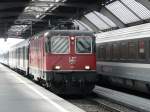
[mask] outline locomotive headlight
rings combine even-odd
[[[60,70],[62,68],[59,66],[55,66],[56,71],[57,70]]]
[[[73,42],[75,39],[75,37],[71,36],[73,37],[70,37]]]
[[[87,70],[90,70],[90,66],[85,66],[86,71]]]

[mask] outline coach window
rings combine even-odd
[[[127,59],[128,57],[128,47],[127,43],[124,42],[120,44],[120,59]]]
[[[101,54],[100,53],[100,45],[97,45],[96,48],[96,55],[97,59],[100,59],[101,55],[100,57]]]
[[[55,36],[51,37],[51,53],[56,54],[68,54],[69,52],[69,37],[63,36]]]
[[[18,48],[18,58],[20,61],[20,48]],[[18,61],[18,63],[19,63],[19,62]]]
[[[104,46],[100,46],[100,59],[105,59],[106,55],[106,50]]]
[[[130,42],[128,43],[129,55],[129,59],[136,59],[136,43],[134,42]]]
[[[28,46],[26,46],[25,49],[25,59],[28,59],[29,55],[28,51],[29,52]]]
[[[149,51],[149,60],[150,58],[150,39],[148,45],[149,49],[148,47]]]
[[[25,59],[25,47],[23,47],[23,59]]]
[[[119,48],[118,44],[113,44],[113,59],[118,59],[119,57]]]
[[[19,50],[15,49],[15,53],[16,55],[15,59],[18,58],[18,51]]]
[[[22,52],[23,50],[21,46],[20,51],[20,59],[23,59],[23,55]]]
[[[138,55],[140,59],[145,59],[145,45],[144,40],[139,40],[138,45]]]
[[[108,60],[112,58],[112,46],[111,45],[107,45],[106,48],[106,59]]]

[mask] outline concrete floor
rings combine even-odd
[[[0,112],[83,112],[85,111],[81,110],[78,108],[59,97],[50,92],[43,88],[37,85],[31,81],[25,78],[11,70],[6,67],[2,65],[0,65]]]

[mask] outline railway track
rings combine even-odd
[[[87,112],[138,112],[127,107],[125,107],[123,106],[110,101],[110,100],[103,98],[101,98],[97,96],[89,96],[91,97],[79,98],[81,99],[76,98],[70,99],[65,99],[67,100],[78,107],[86,111]]]
[[[103,98],[99,98],[101,97],[95,99],[91,99],[96,102],[100,107],[102,109],[103,109],[104,112],[138,112],[128,107],[126,107],[122,105],[118,104],[114,102],[111,102],[110,100]]]
[[[99,106],[103,109],[109,112],[125,112],[117,108],[112,106],[113,105],[107,105],[106,103],[99,101],[97,101]],[[96,101],[96,100],[95,99],[95,101]]]

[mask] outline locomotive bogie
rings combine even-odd
[[[46,84],[49,88],[50,90],[54,91],[53,88],[55,88],[55,93],[60,94],[84,94],[82,93],[86,94],[91,92],[91,91],[94,87],[96,79],[96,76],[95,71],[91,72],[86,72],[86,71],[84,72],[80,71],[82,72],[76,71],[78,72],[72,71],[74,72],[56,72],[52,71],[54,72],[47,72],[43,74],[45,74],[43,78],[42,77],[42,82]]]

